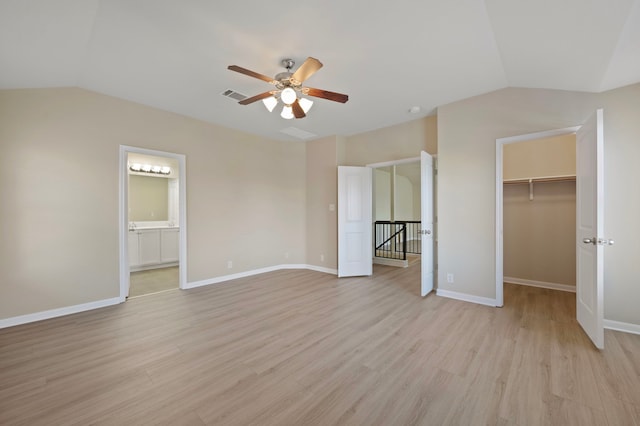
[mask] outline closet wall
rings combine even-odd
[[[505,182],[503,187],[504,253],[504,281],[523,284],[539,285],[567,290],[574,290],[576,281],[575,216],[576,203],[575,168],[575,135],[563,135],[563,136],[504,145],[503,175]],[[546,177],[569,177],[558,181],[544,182]],[[508,183],[514,180],[524,180],[524,183]],[[532,179],[533,183],[531,188],[527,179]]]

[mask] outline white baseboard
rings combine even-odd
[[[405,268],[408,267],[408,260],[390,259],[379,257],[374,257],[373,259],[373,263],[376,264],[384,265],[388,266],[401,267]]]
[[[182,289],[190,289],[199,287],[203,286],[216,284],[231,280],[242,278],[264,273],[275,271],[283,268],[276,266],[271,267],[267,267],[249,271],[226,275],[208,279],[192,282],[188,282]]]
[[[495,307],[498,305],[495,299],[488,298],[461,293],[442,289],[437,289],[436,294],[438,296],[454,299],[462,301],[474,303],[488,306]]]
[[[640,325],[636,324],[620,322],[611,320],[604,319],[604,328],[606,329],[624,332],[634,334],[640,335]]]
[[[300,264],[281,264],[283,265],[278,265],[232,274],[194,282],[188,282],[182,289],[189,289],[203,286],[216,284],[236,279],[243,278],[274,271],[286,269],[307,269],[330,274],[337,275],[337,270],[312,265]]]
[[[504,277],[503,280],[505,282],[519,285],[523,285],[536,287],[557,290],[576,293],[576,287],[571,285],[554,283],[523,279],[511,277]]]
[[[493,299],[475,296],[446,290],[438,289],[436,295],[453,299],[475,303],[494,307],[497,306],[496,301]],[[604,319],[604,328],[606,329],[640,335],[640,325],[636,324],[621,322],[612,320]],[[504,282],[512,282],[510,278],[505,277]],[[574,290],[562,290],[563,291],[575,292],[575,288]],[[561,288],[552,288],[554,289],[561,290]],[[513,283],[517,285],[521,283]],[[522,284],[526,286],[530,284]]]
[[[302,268],[319,272],[323,272],[329,274],[336,275],[337,277],[338,271],[339,270],[330,268],[322,267],[314,265],[300,265]]]
[[[0,329],[19,325],[58,317],[114,305],[121,303],[125,301],[119,297],[107,299],[87,303],[39,312],[4,319],[0,319]]]
[[[0,319],[0,329],[68,315],[118,304],[125,301],[119,297],[82,304],[3,319]],[[194,282],[187,284],[186,289],[219,283],[239,278],[251,276],[263,273],[286,269],[306,269],[336,275],[338,270],[313,265],[299,264],[284,264],[265,268]],[[443,297],[489,306],[497,306],[496,300],[437,288],[436,295]],[[640,335],[640,325],[604,319],[604,328],[612,330]],[[506,277],[505,281],[511,282]]]
[[[0,319],[0,329],[53,318],[72,314],[118,304],[124,302],[124,299],[118,297],[107,299],[88,303],[28,314],[4,319]],[[337,270],[313,265],[299,264],[284,264],[214,278],[200,281],[187,283],[183,289],[189,289],[207,285],[215,284],[231,280],[284,269],[307,269],[330,274],[337,275]]]

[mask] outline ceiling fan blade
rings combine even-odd
[[[322,98],[338,102],[345,103],[349,100],[348,95],[314,88],[303,88],[302,92],[310,96]]]
[[[299,102],[297,98],[292,105],[291,104],[293,114],[296,119],[303,118],[306,116],[305,112],[299,104]]]
[[[247,69],[236,65],[230,65],[227,69],[243,74],[265,81],[272,84],[275,84],[275,80],[272,78],[267,76]]]
[[[239,104],[243,105],[247,105],[260,100],[264,99],[273,95],[272,91],[268,91],[243,100],[238,102]]]
[[[300,83],[304,82],[307,79],[322,67],[323,65],[320,61],[312,57],[308,57],[302,65],[295,71],[291,77],[291,79],[295,80]]]

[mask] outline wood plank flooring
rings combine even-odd
[[[154,424],[191,425],[640,425],[640,336],[605,330],[605,351],[596,351],[575,321],[575,294],[515,285],[505,285],[505,308],[492,308],[433,296],[419,297],[419,265],[401,269],[374,264],[374,277],[340,279],[320,272],[294,270],[280,271],[186,291],[169,291],[129,300],[122,305],[0,330],[0,425],[137,425]]]

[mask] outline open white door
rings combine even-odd
[[[434,216],[433,201],[433,157],[422,150],[421,155],[421,256],[421,295],[425,296],[434,289],[434,233],[433,220]]]
[[[577,320],[598,349],[602,349],[604,345],[603,310],[603,254],[604,246],[613,242],[602,239],[604,226],[603,215],[604,206],[603,199],[603,109],[598,109],[592,117],[576,132],[576,173],[577,177],[576,198],[577,246],[576,250],[577,260],[577,284],[576,288]]]
[[[367,167],[338,166],[338,277],[359,276],[367,276],[372,275],[372,179],[372,169]]]

